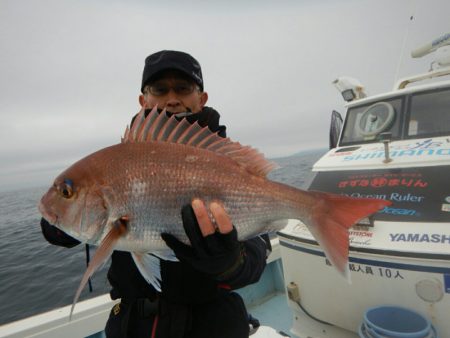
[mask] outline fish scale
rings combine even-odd
[[[274,191],[272,182],[251,175],[226,157],[210,152],[205,155],[195,148],[186,149],[184,145],[170,144],[173,149],[167,149],[167,144],[151,144],[152,148],[158,154],[158,162],[152,163],[151,159],[155,154],[147,155],[152,151],[143,151],[143,148],[148,148],[149,144],[134,143],[118,144],[115,150],[105,157],[105,162],[119,162],[122,153],[128,154],[128,160],[122,164],[128,168],[124,172],[134,172],[132,176],[126,175],[123,181],[113,168],[104,176],[106,181],[121,181],[121,184],[116,184],[114,189],[118,195],[125,191],[129,199],[117,199],[117,204],[125,204],[129,214],[135,215],[130,221],[128,234],[118,242],[117,249],[129,248],[137,238],[144,238],[148,241],[146,250],[157,250],[166,247],[160,236],[161,231],[171,233],[187,243],[187,238],[182,227],[180,211],[183,206],[190,203],[193,198],[200,197],[207,203],[217,199],[223,202],[232,218],[240,236],[244,238],[249,237],[257,223],[266,223],[280,218],[279,211],[282,207],[267,191]],[[196,157],[196,161],[188,160],[180,164],[179,155],[181,149],[185,158]],[[236,175],[229,175],[230,170],[236,170],[240,173]],[[219,159],[223,162],[219,167],[216,163]],[[255,196],[261,196],[256,204]],[[153,176],[151,172],[160,172]],[[113,204],[112,208],[120,208]],[[260,232],[267,231],[261,228]],[[292,214],[284,216],[295,216]]]

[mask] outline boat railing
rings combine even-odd
[[[104,330],[105,324],[112,306],[117,302],[111,300],[109,294],[105,294],[100,296],[77,303],[71,320],[69,322],[69,317],[71,305],[66,306],[61,308],[10,323],[0,327],[0,338],[22,338],[26,337],[41,338],[60,338],[101,337],[101,335],[94,335]]]
[[[450,75],[450,67],[446,68],[434,70],[429,72],[416,75],[411,77],[400,79],[395,85],[393,89],[394,91],[406,88],[406,86],[412,83],[439,77],[444,76]]]

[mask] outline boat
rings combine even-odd
[[[431,71],[399,80],[391,92],[368,97],[361,82],[349,77],[340,78],[333,82],[347,102],[345,121],[334,111],[330,131],[330,149],[315,164],[309,190],[325,191],[355,197],[366,197],[390,200],[393,204],[367,219],[362,220],[350,229],[349,258],[350,284],[331,265],[305,225],[297,220],[289,220],[286,227],[271,242],[273,250],[267,261],[267,266],[259,282],[239,290],[251,315],[258,319],[261,325],[253,329],[251,337],[350,338],[359,336],[367,309],[383,305],[392,305],[414,310],[432,323],[437,337],[450,337],[450,217],[450,94],[450,33],[414,51],[413,56],[419,57],[431,52],[436,54]],[[62,308],[4,325],[0,329],[0,338],[57,338],[104,338],[103,328],[114,303],[107,294],[78,303],[69,322],[70,305]]]
[[[450,84],[450,34],[447,34],[413,51],[411,56],[420,57],[433,52],[434,59],[430,71],[399,80],[390,92],[369,96],[361,82],[350,77],[341,77],[333,82],[345,100],[346,114],[344,121],[337,112],[333,112],[330,133],[330,150],[315,163],[313,168],[314,176],[308,190],[325,191],[353,197],[382,199],[391,201],[392,205],[381,210],[368,219],[363,219],[349,230],[349,266],[351,283],[337,274],[304,224],[293,220],[279,235],[285,282],[289,297],[289,306],[293,313],[293,325],[291,331],[297,337],[319,337],[347,338],[360,336],[365,313],[370,308],[392,306],[413,311],[430,322],[439,337],[450,337]]]

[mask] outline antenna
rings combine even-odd
[[[404,53],[406,47],[406,43],[408,39],[410,29],[412,21],[414,20],[415,13],[417,8],[417,2],[415,2],[414,5],[411,16],[410,17],[409,22],[406,27],[406,31],[404,37],[400,54],[399,60],[398,62],[394,80],[396,81],[398,78],[402,61]]]

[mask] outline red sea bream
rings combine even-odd
[[[75,300],[88,279],[99,265],[107,259],[113,250],[130,251],[141,272],[148,281],[159,288],[159,277],[154,268],[154,253],[162,257],[169,257],[165,243],[159,235],[163,232],[173,234],[185,243],[189,243],[183,229],[180,212],[181,208],[196,198],[202,199],[206,205],[216,200],[224,206],[238,232],[239,239],[244,240],[260,234],[280,230],[280,220],[293,218],[303,221],[321,246],[330,262],[343,274],[348,273],[348,228],[361,219],[387,206],[390,202],[377,199],[357,199],[320,192],[304,191],[266,179],[266,175],[275,166],[254,149],[221,137],[196,123],[191,124],[184,119],[178,121],[174,116],[168,117],[165,112],[159,113],[154,108],[146,118],[143,109],[138,115],[131,129],[127,128],[121,143],[100,150],[78,161],[57,177],[53,185],[42,198],[39,208],[44,218],[65,232],[83,242],[99,246],[94,257],[83,278]]]

